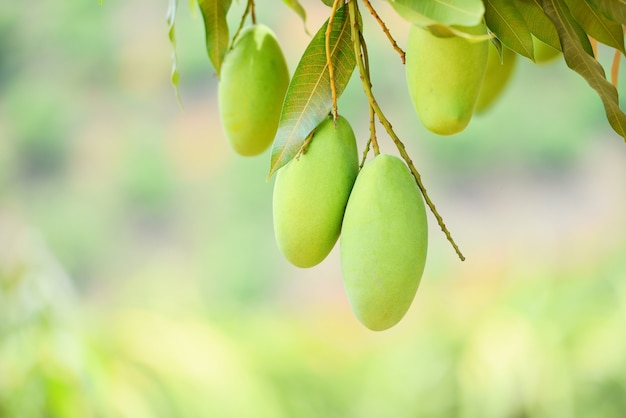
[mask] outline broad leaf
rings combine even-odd
[[[606,115],[612,128],[626,140],[626,116],[619,107],[619,101],[617,89],[607,80],[602,66],[584,49],[579,36],[573,24],[575,22],[563,0],[543,0],[542,5],[546,14],[554,23],[560,38],[566,63],[573,70],[580,74],[599,95],[603,103]]]
[[[482,0],[389,0],[389,2],[399,15],[410,22],[423,26],[428,26],[432,23],[438,23],[443,25],[472,26],[479,24],[482,20],[485,10]]]
[[[582,0],[566,0],[566,3],[572,15],[580,24],[584,28],[588,35],[600,42],[624,52],[624,35],[622,25],[616,22],[610,20],[604,16],[601,12],[586,1]]]
[[[197,0],[202,14],[205,27],[206,45],[209,57],[219,77],[222,63],[229,44],[229,33],[226,16],[231,4],[231,0]]]
[[[561,47],[557,31],[553,23],[545,14],[540,3],[540,0],[521,0],[515,2],[517,9],[524,19],[531,33],[537,37],[540,40],[558,50],[561,50]]]
[[[595,8],[601,11],[606,17],[623,25],[626,25],[626,0],[589,0],[590,3],[597,7]]]
[[[485,17],[486,23],[490,30],[496,34],[500,41],[514,51],[522,55],[532,59],[533,55],[533,43],[531,34],[525,21],[513,2],[509,0],[485,0]]]
[[[174,87],[176,94],[180,103],[179,90],[178,92],[179,82],[179,74],[177,64],[176,44],[175,29],[175,25],[176,15],[178,7],[178,0],[170,0],[167,14],[168,34],[169,39],[172,47],[172,63],[171,82]]]
[[[329,7],[332,7],[334,3],[334,0],[322,0],[323,3]]]
[[[284,3],[289,7],[301,18],[304,25],[306,26],[306,12],[298,0],[283,0]]]
[[[269,177],[296,156],[308,135],[328,114],[332,107],[332,97],[328,65],[326,60],[325,33],[328,24],[328,20],[318,31],[309,44],[304,52],[292,78],[286,94],[276,136],[272,147]],[[337,98],[341,95],[349,81],[356,64],[351,41],[349,18],[346,7],[338,9],[333,21],[330,43],[331,58],[333,64]]]

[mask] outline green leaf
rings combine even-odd
[[[558,32],[563,49],[563,53],[567,64],[570,68],[580,74],[599,95],[603,103],[608,121],[614,130],[626,140],[626,116],[619,107],[619,101],[617,89],[607,80],[603,69],[596,59],[586,51],[574,26],[575,21],[563,0],[542,0],[543,9],[548,17],[553,21]]]
[[[560,51],[561,47],[558,34],[553,22],[545,15],[539,0],[523,0],[515,2],[517,9],[524,19],[528,27],[532,34],[545,43]]]
[[[175,25],[176,15],[178,7],[178,0],[170,0],[170,2],[167,13],[168,35],[172,48],[172,63],[171,82],[174,87],[177,98],[180,104],[179,88],[179,74],[177,64],[176,44],[175,29]]]
[[[198,0],[198,4],[200,8],[205,26],[206,46],[209,57],[219,77],[221,67],[229,42],[229,33],[226,16],[231,4],[231,0]]]
[[[334,2],[334,0],[322,0],[322,1],[326,6],[331,7],[333,6]]]
[[[289,85],[284,102],[277,133],[272,147],[269,177],[296,156],[308,135],[328,114],[332,107],[332,97],[329,72],[326,58],[325,39],[325,33],[328,24],[327,20],[313,38],[304,52]],[[330,43],[331,59],[333,64],[337,97],[341,95],[350,79],[356,64],[351,41],[349,18],[346,8],[342,6],[337,12],[333,21]]]
[[[532,59],[533,55],[533,45],[531,33],[524,19],[515,6],[515,4],[509,0],[485,0],[485,17],[486,23],[489,29],[494,32],[500,41],[517,53]]]
[[[589,2],[595,6],[597,10],[600,10],[607,18],[611,20],[619,23],[626,26],[626,0],[589,0]]]
[[[621,24],[610,20],[604,16],[601,12],[586,1],[582,0],[565,0],[566,3],[572,15],[580,24],[584,28],[588,35],[599,41],[624,53],[624,34]]]
[[[305,26],[305,32],[306,30],[306,12],[298,0],[283,0],[284,3],[289,7],[301,18],[303,23]]]
[[[485,10],[482,0],[389,0],[389,2],[399,15],[405,19],[415,24],[422,26],[426,26],[437,23],[445,25],[472,26],[479,24],[482,20]]]

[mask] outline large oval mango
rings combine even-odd
[[[412,24],[409,34],[406,52],[406,75],[409,93],[419,119],[428,130],[441,135],[451,135],[462,131],[468,124],[472,116],[484,76],[488,54],[488,41],[470,41],[459,36],[439,37],[424,29]],[[473,34],[487,34],[484,23],[474,27],[460,29]]]
[[[342,272],[346,291],[353,310],[358,319],[370,330],[385,330],[396,324],[406,313],[412,302],[421,279],[426,259],[428,235],[426,213],[421,194],[412,176],[403,161],[394,156],[381,154],[364,165],[358,176],[349,199],[342,226],[340,247]]]
[[[488,61],[482,87],[475,108],[476,113],[482,112],[488,109],[501,95],[508,83],[513,73],[517,59],[517,55],[514,51],[502,45],[501,55],[491,41],[489,46]]]
[[[350,193],[358,172],[358,156],[355,135],[347,120],[339,116],[335,125],[329,116],[318,126],[304,154],[294,159],[278,171],[273,194],[273,212],[275,236],[280,250],[291,263],[299,267],[311,267],[324,260],[334,246],[339,236],[344,212]]]
[[[255,25],[243,31],[232,49],[226,54],[221,69],[218,90],[218,101],[222,125],[226,136],[237,153],[246,156],[258,155],[268,148],[276,133],[283,102],[289,82],[289,72],[281,49],[272,31],[264,25]]]

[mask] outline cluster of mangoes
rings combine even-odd
[[[340,236],[340,253],[342,273],[347,294],[356,317],[371,330],[385,330],[396,324],[406,313],[414,297],[424,269],[427,247],[427,226],[425,209],[421,194],[407,166],[396,156],[381,154],[368,161],[359,172],[356,138],[347,120],[340,116],[334,121],[330,115],[316,129],[304,152],[278,171],[274,188],[273,211],[276,240],[281,251],[292,264],[299,267],[311,267],[323,261],[335,245]]]
[[[464,130],[475,112],[482,112],[489,108],[501,94],[509,81],[516,63],[517,54],[502,44],[497,49],[494,42],[486,40],[488,31],[483,22],[477,26],[458,28],[469,35],[483,36],[483,40],[471,39],[459,36],[437,36],[427,29],[412,24],[409,34],[406,53],[406,74],[409,93],[416,112],[423,125],[431,132],[442,135],[453,135]],[[533,37],[535,63],[549,62],[558,55],[559,51]]]
[[[342,270],[346,291],[355,314],[364,325],[373,330],[384,330],[396,324],[405,314],[413,300],[424,269],[427,247],[427,229],[426,214],[421,194],[407,166],[399,158],[389,155],[379,155],[369,161],[359,170],[357,146],[353,129],[345,118],[328,116],[317,126],[299,155],[277,172],[273,198],[273,215],[276,240],[281,251],[293,265],[304,268],[315,266],[324,260],[341,237],[340,249]],[[272,142],[277,130],[281,109],[289,82],[289,73],[281,50],[271,30],[262,25],[254,25],[244,31],[225,56],[221,71],[218,94],[219,109],[225,134],[237,153],[248,156],[261,154]]]
[[[401,159],[385,153],[368,160],[360,170],[355,134],[346,118],[328,115],[312,132],[297,157],[278,170],[273,194],[273,216],[276,241],[283,254],[293,265],[303,268],[315,266],[324,260],[339,240],[342,273],[347,294],[355,314],[364,325],[373,330],[384,330],[396,324],[406,313],[413,300],[425,266],[428,239],[426,213],[421,193],[409,169]],[[480,112],[489,107],[501,92],[511,75],[517,54],[503,46],[499,51],[485,36],[480,41],[456,36],[437,36],[425,29],[413,25],[410,31],[406,54],[406,68],[409,93],[420,120],[429,130],[442,135],[452,135],[465,129],[475,111]],[[264,25],[255,24],[242,32],[224,58],[221,71],[218,95],[221,118],[226,136],[237,153],[246,156],[258,155],[268,148],[275,138],[290,76],[282,51],[272,31]],[[486,25],[462,29],[472,35],[486,35]]]

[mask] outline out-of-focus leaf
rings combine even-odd
[[[624,53],[624,34],[621,24],[610,20],[604,16],[601,12],[586,1],[576,0],[565,0],[566,3],[572,15],[586,31],[588,35],[600,42],[619,50]]]
[[[176,41],[175,34],[175,24],[176,14],[178,7],[178,0],[170,0],[167,14],[168,34],[169,39],[173,49],[171,57],[172,57],[172,61],[171,82],[174,87],[176,95],[180,103],[179,89],[178,91],[179,83],[179,74],[177,66]]]
[[[626,25],[626,0],[588,0],[592,5],[596,6],[596,9],[601,11],[606,17],[623,25]]]
[[[539,0],[524,0],[515,2],[516,7],[524,19],[531,33],[537,37],[540,40],[558,50],[561,51],[561,46],[556,28],[552,22],[545,14],[542,8]]]
[[[485,0],[485,17],[487,25],[506,46],[518,53],[532,59],[533,55],[533,45],[531,33],[524,19],[515,6],[515,4],[509,0]]]
[[[295,12],[302,20],[304,25],[306,26],[306,12],[298,0],[283,0],[283,2]]]
[[[425,16],[408,7],[394,1],[390,1],[391,5],[402,18],[413,24],[428,30],[436,36],[447,37],[457,36],[474,41],[482,41],[490,39],[492,35],[477,35],[469,33],[461,26],[453,26],[436,21]]]
[[[231,0],[198,0],[198,4],[200,8],[205,26],[206,46],[209,57],[219,77],[221,67],[229,42],[229,33],[226,16],[231,4]]]
[[[334,3],[334,0],[322,0],[322,2],[326,5],[330,7],[332,7]]]
[[[617,89],[607,80],[603,69],[596,59],[586,51],[574,26],[575,21],[563,0],[542,0],[543,9],[547,15],[554,23],[560,38],[566,63],[573,70],[580,74],[598,94],[602,100],[607,118],[613,129],[626,140],[626,116],[619,107],[619,101]]]
[[[485,8],[481,0],[388,0],[397,13],[406,20],[421,26],[429,26],[428,22],[437,23],[445,25],[474,26],[480,23],[485,13]],[[423,23],[418,22],[422,20]]]
[[[272,148],[271,157],[270,176],[287,163],[297,154],[309,134],[328,114],[332,107],[332,97],[329,72],[326,56],[325,41],[325,34],[328,23],[327,22],[320,28],[304,52],[288,88],[283,106],[278,129]],[[338,9],[333,21],[330,43],[331,59],[333,64],[337,97],[341,95],[351,76],[355,67],[356,63],[352,47],[348,14],[344,6]]]

